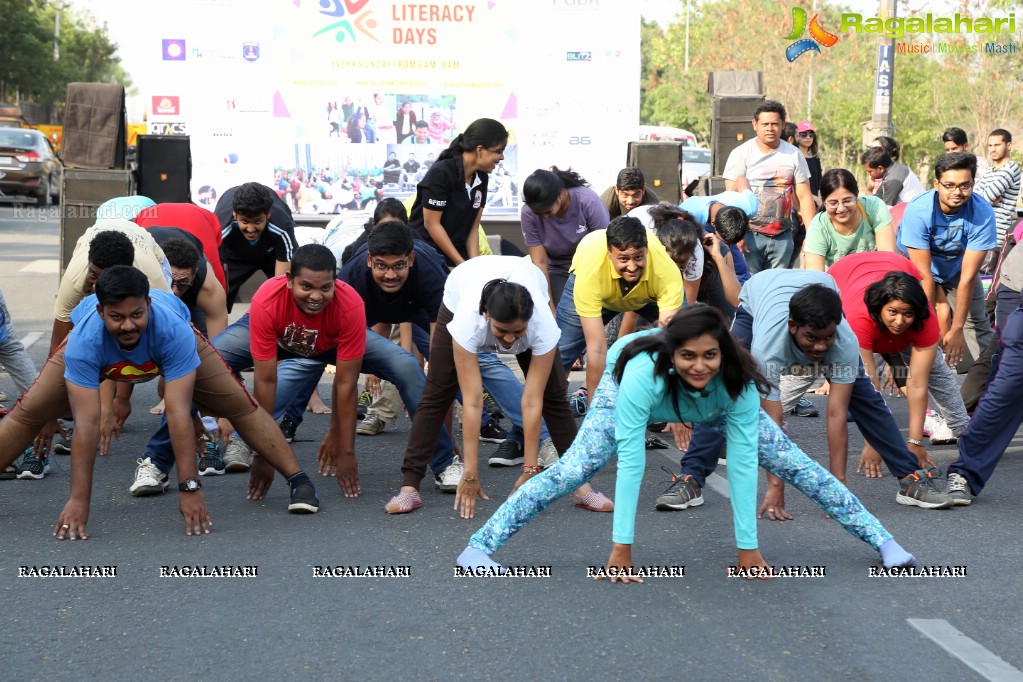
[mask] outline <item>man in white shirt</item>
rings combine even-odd
[[[809,184],[809,170],[802,154],[797,148],[781,139],[786,117],[785,108],[778,102],[766,100],[755,109],[752,124],[757,136],[732,150],[723,173],[728,191],[750,188],[759,200],[759,211],[751,218],[746,241],[748,249],[747,262],[751,275],[765,269],[789,267],[793,249],[791,214],[794,199],[798,200],[799,212],[804,224],[809,224],[816,212]]]

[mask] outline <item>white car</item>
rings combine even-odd
[[[684,189],[700,177],[709,174],[711,170],[711,150],[700,147],[692,147],[684,146],[682,150],[681,179],[681,184]]]

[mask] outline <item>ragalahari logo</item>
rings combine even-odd
[[[336,30],[334,37],[337,42],[341,43],[348,39],[357,42],[356,31],[367,37],[375,42],[380,43],[379,39],[374,35],[373,30],[378,26],[378,22],[372,16],[373,10],[366,7],[371,0],[319,0],[320,14],[336,19],[341,19],[322,28],[313,34],[313,38]],[[296,6],[300,6],[301,0],[292,0]]]
[[[811,38],[805,38],[799,39],[807,29],[807,12],[801,7],[792,7],[793,30],[784,39],[789,40],[796,40],[785,51],[786,57],[789,62],[793,62],[800,56],[810,51],[821,52],[819,45],[830,48],[838,42],[838,36],[827,31],[818,22],[818,14],[814,15],[809,23],[809,31]]]

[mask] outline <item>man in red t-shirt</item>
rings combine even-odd
[[[915,454],[927,456],[922,444],[929,389],[946,420],[952,442],[966,429],[968,419],[955,378],[944,362],[937,344],[939,337],[937,316],[922,290],[920,273],[910,261],[900,254],[887,252],[862,252],[843,257],[828,270],[841,292],[845,316],[857,337],[865,369],[876,387],[880,389],[874,358],[875,353],[882,355],[889,366],[890,380],[907,396],[909,411],[909,442]],[[866,445],[861,465],[871,477],[880,475],[880,456]],[[932,444],[949,442],[932,432]]]
[[[347,497],[356,497],[360,489],[354,448],[357,385],[366,343],[366,318],[364,302],[351,286],[336,279],[336,260],[332,252],[322,245],[310,244],[295,250],[290,273],[272,278],[263,284],[254,295],[249,312],[213,340],[213,344],[235,372],[254,366],[254,395],[258,404],[279,419],[290,403],[299,403],[296,412],[301,415],[327,364],[335,364],[337,368],[333,386],[333,410],[329,429],[321,444],[318,456],[321,474],[330,475],[336,470],[338,482]],[[250,498],[261,499],[272,481],[273,471],[261,458],[253,459],[248,447],[235,433],[227,447],[224,458],[227,471],[251,469]],[[225,424],[220,433],[231,433]]]
[[[154,226],[179,228],[199,239],[203,246],[202,250],[217,279],[226,291],[227,287],[227,278],[220,258],[219,249],[222,240],[221,227],[218,218],[210,211],[190,203],[163,203],[143,209],[132,221],[146,229]]]

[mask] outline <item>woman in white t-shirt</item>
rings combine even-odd
[[[473,517],[477,498],[488,499],[480,486],[478,466],[478,444],[483,405],[483,388],[477,352],[514,354],[526,378],[521,400],[525,441],[523,472],[515,484],[515,488],[558,460],[538,462],[541,419],[545,421],[558,454],[569,449],[578,431],[566,397],[567,381],[558,351],[559,330],[550,307],[546,278],[538,268],[525,259],[507,256],[479,256],[456,266],[448,277],[431,344],[426,386],[414,417],[402,467],[404,485],[385,507],[389,514],[407,513],[423,505],[418,489],[434,450],[434,443],[451,404],[461,390],[463,409],[462,423],[464,471],[456,493],[455,505],[464,519]],[[575,504],[596,511],[614,511],[612,502],[586,484],[576,492]]]

